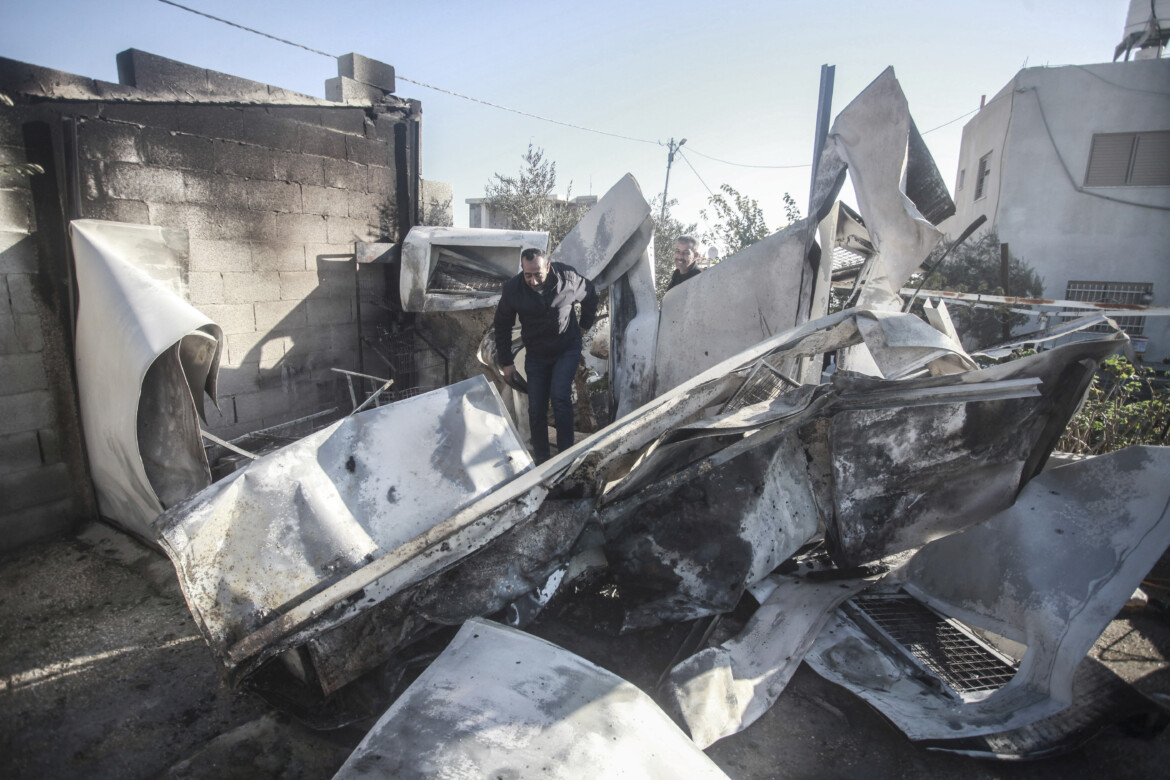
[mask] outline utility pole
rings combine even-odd
[[[660,222],[664,220],[666,207],[667,207],[669,179],[671,167],[675,154],[679,149],[688,140],[684,138],[676,144],[672,137],[668,144],[669,153],[668,156],[668,162],[664,187],[662,204],[660,216]]]

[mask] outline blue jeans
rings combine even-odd
[[[536,355],[530,352],[526,353],[525,366],[527,375],[529,414],[534,459],[538,464],[550,458],[550,447],[548,439],[547,411],[550,400],[553,408],[558,450],[563,452],[574,444],[572,400],[571,396],[572,384],[580,358],[581,348],[579,343],[575,348],[571,348],[557,355],[548,356]]]

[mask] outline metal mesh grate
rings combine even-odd
[[[760,361],[749,376],[726,404],[722,410],[724,414],[738,410],[750,405],[767,402],[780,396],[791,386],[778,372],[764,361]]]
[[[879,629],[956,692],[992,691],[1001,688],[1014,677],[1017,670],[968,633],[905,593],[855,596],[850,602]]]
[[[476,292],[497,293],[501,291],[506,280],[497,275],[493,275],[441,260],[436,263],[435,269],[428,285],[428,292]]]

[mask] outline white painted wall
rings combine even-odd
[[[956,215],[940,226],[953,237],[980,214],[986,214],[1014,255],[1027,260],[1044,279],[1045,297],[1064,298],[1068,280],[1153,282],[1153,306],[1170,306],[1170,186],[1082,188],[1094,133],[1170,130],[1170,58],[1055,68],[1032,68],[1021,71],[964,127],[958,171],[966,170],[962,188],[956,171]],[[1145,362],[1156,365],[1170,355],[1170,318],[1147,318],[1145,333],[1150,339]],[[991,151],[992,172],[984,198],[973,200],[979,158]]]

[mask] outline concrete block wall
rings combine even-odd
[[[17,172],[15,166],[28,162],[19,135],[8,130],[0,138],[0,256],[0,550],[5,550],[73,526],[92,509],[92,501],[79,450],[78,430],[61,332],[55,326],[52,295],[45,291],[38,248],[33,235],[37,228],[29,175]]]
[[[337,104],[132,51],[118,56],[121,85],[111,85],[0,58],[0,91],[17,99],[16,108],[0,112],[2,161],[23,161],[22,129],[32,117],[50,129],[56,158],[63,162],[55,191],[63,214],[183,229],[189,236],[189,261],[184,271],[189,301],[223,327],[226,340],[219,380],[220,408],[208,405],[208,430],[226,439],[334,407],[349,411],[348,391],[332,367],[358,370],[359,329],[384,325],[385,309],[357,303],[359,284],[365,301],[385,296],[384,266],[356,268],[355,241],[398,242],[417,212],[416,156],[418,104],[386,96],[374,106]],[[64,500],[55,489],[7,489],[62,476],[60,408],[75,408],[75,399],[46,386],[45,373],[73,377],[62,297],[36,310],[28,294],[40,276],[58,277],[34,249],[49,245],[38,232],[27,180],[5,174],[0,191],[0,518],[26,510],[30,492],[45,504]],[[62,345],[63,358],[47,373],[38,358],[46,341]],[[60,263],[67,257],[63,219],[53,227]],[[64,448],[83,464],[79,438]]]

